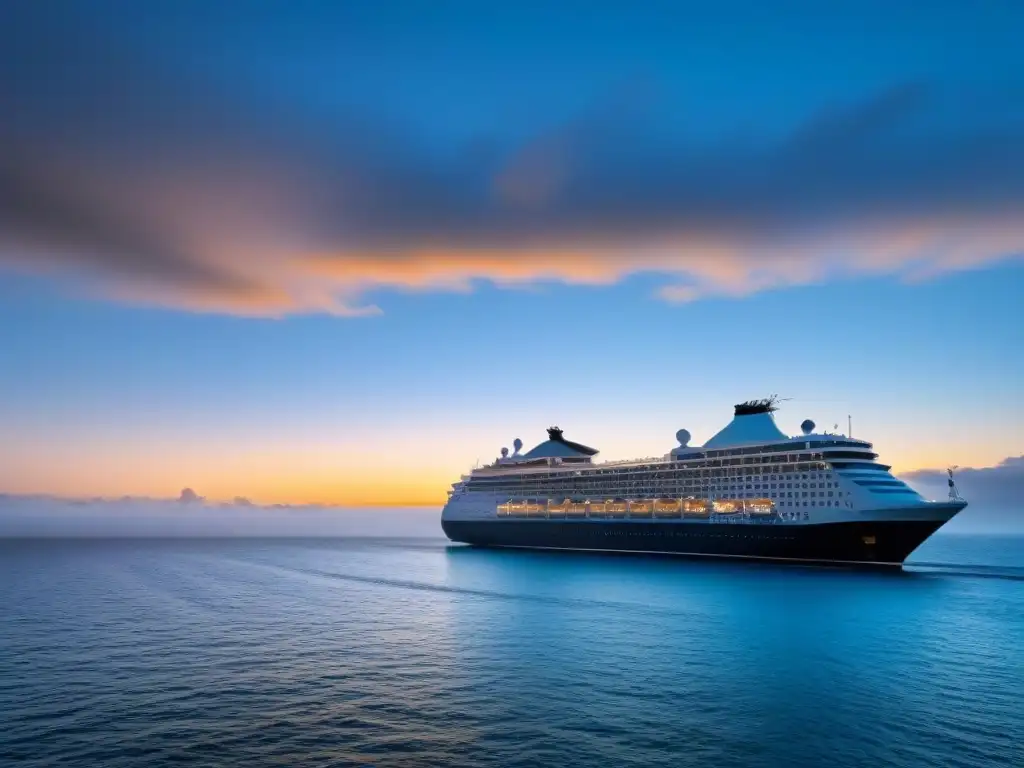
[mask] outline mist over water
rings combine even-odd
[[[72,501],[39,497],[0,497],[0,537],[290,537],[381,536],[444,537],[440,527],[440,509],[436,507],[388,508],[341,508],[310,506],[265,506],[248,503],[222,504],[203,502],[182,503],[177,501],[133,499],[120,500]]]

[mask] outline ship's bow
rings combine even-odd
[[[854,541],[853,546],[861,550],[864,561],[900,565],[923,543],[967,506],[966,502],[960,500],[945,502],[931,502],[902,509],[885,509],[885,519],[866,521],[855,534],[859,541]]]

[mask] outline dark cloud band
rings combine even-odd
[[[337,110],[327,117],[298,98],[289,101],[276,92],[216,87],[189,68],[182,50],[161,48],[153,39],[120,35],[80,9],[58,16],[24,2],[0,26],[0,87],[7,117],[0,124],[0,263],[101,286],[115,297],[193,308],[275,314],[292,311],[360,312],[358,295],[378,287],[464,288],[477,278],[510,285],[540,280],[607,282],[639,270],[667,274],[662,297],[685,301],[710,293],[735,295],[852,272],[925,273],[970,267],[1024,253],[1024,116],[1013,91],[952,90],[939,83],[903,83],[860,102],[823,109],[782,139],[749,137],[697,142],[666,134],[658,100],[620,92],[570,124],[538,129],[535,139],[515,148],[488,141],[463,150],[424,147],[414,125],[396,126],[373,115]]]

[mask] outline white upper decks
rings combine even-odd
[[[735,405],[734,419],[717,433],[700,448],[689,446],[690,432],[681,429],[676,435],[681,445],[671,451],[671,457],[675,458],[702,451],[727,449],[734,447],[785,442],[792,439],[780,430],[776,424],[772,415],[776,407],[772,398],[763,400],[751,401]],[[805,435],[811,430],[805,429]]]
[[[591,457],[597,454],[598,450],[584,445],[566,440],[561,429],[557,427],[552,427],[547,430],[549,439],[534,448],[522,457],[523,460],[529,461],[537,459],[556,458],[566,460],[589,461]]]
[[[587,446],[566,440],[561,429],[555,426],[548,429],[548,439],[525,454],[519,452],[523,442],[515,440],[516,453],[509,457],[507,449],[502,449],[502,457],[491,465],[474,470],[474,474],[489,474],[495,471],[533,472],[559,465],[564,469],[578,469],[685,461],[689,462],[734,455],[768,452],[772,454],[787,450],[802,451],[816,445],[815,450],[845,448],[858,452],[841,458],[870,460],[875,458],[869,443],[838,434],[814,433],[815,424],[808,419],[801,426],[803,434],[793,437],[786,434],[776,425],[773,414],[776,409],[775,399],[770,398],[736,404],[733,420],[701,446],[689,446],[690,434],[685,428],[676,434],[680,444],[667,454],[657,458],[636,459],[595,464],[591,460],[599,451]]]
[[[833,445],[840,444],[855,448],[870,449],[870,443],[853,440],[845,436],[827,433],[814,433],[815,423],[807,419],[801,424],[802,434],[794,437],[787,435],[776,425],[773,414],[777,408],[774,398],[767,399],[750,401],[736,405],[733,420],[700,447],[688,446],[689,432],[681,429],[677,435],[680,445],[671,451],[670,457],[675,459],[706,455],[710,451],[729,453],[730,449],[751,448],[762,446],[774,448],[784,447],[788,443],[799,444],[800,449],[814,442]]]

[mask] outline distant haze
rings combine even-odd
[[[340,536],[442,538],[439,507],[404,507],[348,508],[308,506],[262,506],[240,498],[230,505],[198,501],[136,499],[76,501],[44,497],[0,496],[0,537],[325,537]],[[992,494],[972,496],[964,490],[972,505],[943,529],[949,532],[968,533],[1024,533],[1024,511],[1020,504],[997,503]]]
[[[227,537],[346,536],[442,537],[439,508],[351,508],[260,506],[240,500],[234,504],[214,504],[197,501],[190,503],[167,500],[113,500],[73,501],[41,497],[0,497],[0,537],[74,537],[85,536],[108,537]]]

